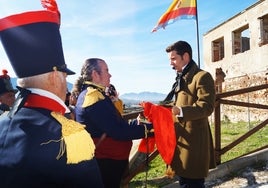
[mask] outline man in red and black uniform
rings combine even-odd
[[[146,137],[150,134],[149,130],[152,129],[152,124],[144,124],[138,125],[135,121],[130,124],[122,118],[121,114],[116,108],[109,96],[105,95],[105,89],[110,86],[110,79],[111,75],[109,72],[107,64],[104,60],[96,58],[86,59],[81,71],[81,83],[84,83],[76,104],[76,120],[81,123],[86,125],[86,128],[93,138],[96,146],[96,150],[95,155],[97,159],[101,172],[105,187],[108,188],[119,188],[124,173],[128,165],[128,161],[133,139],[137,139]]]

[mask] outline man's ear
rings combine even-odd
[[[183,59],[190,60],[190,58],[189,53],[185,52],[183,55]]]
[[[97,81],[99,77],[99,73],[95,70],[93,70],[92,73],[92,80],[96,80],[97,78]]]
[[[50,72],[49,77],[49,84],[54,85],[52,86],[57,87],[57,81],[59,74],[58,76],[59,72],[55,70],[55,71]]]
[[[57,75],[57,71],[53,71],[53,73],[52,71],[50,75],[49,73],[49,76],[50,80],[54,81],[56,79]]]

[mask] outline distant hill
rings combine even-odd
[[[164,99],[166,96],[166,94],[154,92],[150,92],[146,91],[147,92],[134,93],[136,92],[126,93],[119,96],[122,101],[123,99],[124,104],[129,105],[134,105],[138,104],[142,101],[146,101],[150,102],[157,103],[160,101],[164,100]],[[11,78],[11,80],[13,87],[16,87],[17,85],[17,78]],[[67,82],[67,87],[70,92],[74,84]]]
[[[127,93],[123,94],[119,96],[122,101],[123,99],[124,104],[137,104],[142,101],[145,101],[157,103],[160,101],[164,100],[164,99],[166,96],[166,94],[154,92],[150,92],[146,91],[148,92],[133,93],[135,92]]]

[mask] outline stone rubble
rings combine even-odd
[[[247,167],[247,168],[240,171],[238,173],[232,177],[220,178],[221,179],[211,180],[207,182],[206,183],[206,188],[230,188],[232,187],[237,188],[241,187],[246,188],[263,188],[267,187],[268,188],[268,161],[267,161],[265,166],[259,169],[259,168],[256,169],[252,167]]]

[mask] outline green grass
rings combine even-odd
[[[268,127],[267,125],[261,129],[257,132],[221,156],[221,161],[222,163],[238,157],[256,149],[268,145]],[[224,121],[226,122],[222,122],[221,129],[221,146],[222,148],[229,144],[247,132],[258,124],[258,122],[251,122],[250,126],[247,122],[243,122],[231,123],[228,121]],[[166,166],[160,156],[159,154],[149,165],[147,173],[147,177],[146,188],[153,188],[162,187],[170,183],[167,179],[161,179],[165,174],[165,170]],[[135,176],[129,184],[129,188],[144,187],[146,176],[146,172],[141,172]],[[213,134],[214,132],[214,124],[211,127]]]
[[[224,162],[228,161],[235,158],[248,153],[255,150],[256,149],[268,145],[268,127],[267,125],[261,129],[239,144],[221,156],[221,161]],[[238,122],[236,123],[222,123],[221,134],[221,146],[222,148],[229,144],[247,132],[258,124],[260,122],[254,122],[250,124],[247,123],[249,122]],[[213,125],[211,129],[214,129]]]
[[[162,177],[163,177],[165,173],[165,170],[166,166],[159,154],[154,160],[149,163],[147,174],[147,183],[146,183],[148,188],[153,187],[163,187],[163,186],[168,184],[168,182],[164,181],[162,183],[161,178]],[[129,188],[131,188],[144,187],[146,176],[146,171],[145,171],[136,175],[132,180],[129,185]],[[158,178],[160,180],[156,181],[154,180]],[[152,181],[153,180],[155,181]]]

